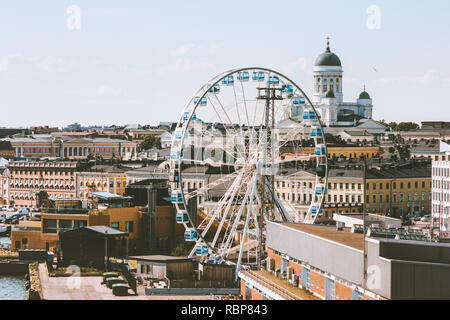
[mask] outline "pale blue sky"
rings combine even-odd
[[[209,1],[197,0],[183,1],[51,0],[29,1],[17,0],[0,3],[0,126],[66,125],[75,121],[84,124],[125,124],[130,123],[153,124],[163,121],[176,121],[185,103],[202,84],[218,73],[237,66],[253,65],[275,68],[289,75],[311,96],[313,62],[325,48],[325,36],[331,36],[331,48],[342,60],[344,71],[344,100],[354,102],[365,83],[374,103],[374,118],[395,121],[450,120],[448,93],[450,89],[450,44],[449,1],[366,1],[362,0],[328,1],[259,1],[249,0]],[[367,7],[377,4],[381,10],[381,30],[370,30],[367,26]],[[69,30],[66,24],[70,4],[81,8],[81,30]]]

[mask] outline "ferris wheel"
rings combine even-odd
[[[261,263],[265,233],[265,220],[274,221],[314,223],[323,212],[323,203],[326,192],[328,166],[326,144],[322,125],[314,106],[301,88],[291,80],[278,72],[264,68],[249,67],[230,70],[215,77],[203,85],[189,101],[182,112],[173,137],[170,159],[171,200],[176,209],[176,221],[185,227],[184,240],[196,242],[189,256],[197,255],[211,263],[234,263],[241,269],[247,254],[247,263]],[[252,249],[254,260],[250,259]]]

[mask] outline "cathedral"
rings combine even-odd
[[[372,119],[372,100],[369,94],[364,90],[359,96],[356,102],[343,102],[343,70],[341,62],[338,56],[331,51],[328,37],[326,51],[320,55],[316,59],[313,71],[314,79],[314,92],[312,101],[318,113],[320,114],[323,125],[327,127],[355,127],[366,119]]]

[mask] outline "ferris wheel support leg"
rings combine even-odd
[[[256,172],[254,173],[252,184],[252,193],[251,193],[249,205],[247,209],[247,214],[243,234],[240,251],[239,254],[235,277],[235,282],[237,282],[238,278],[239,271],[241,266],[242,256],[246,239],[248,228],[250,218],[253,204],[253,201],[255,197],[255,194],[257,182],[257,178],[258,176]]]

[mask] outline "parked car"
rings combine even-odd
[[[425,222],[431,222],[431,215],[427,215],[423,216],[420,220],[420,221]]]

